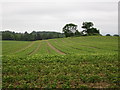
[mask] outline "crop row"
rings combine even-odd
[[[57,39],[49,40],[52,45],[61,51],[67,54],[79,53],[83,54],[84,52],[84,54],[89,53],[106,53],[110,52],[113,53],[117,53],[118,51],[118,44],[117,40],[119,39],[115,38],[112,40],[114,41],[110,40],[108,39],[110,38],[104,37],[100,38],[100,37],[90,37],[87,39],[83,37],[77,37],[79,38],[73,37],[71,38]],[[105,40],[101,38],[107,38],[107,41],[103,41]],[[101,39],[100,40],[96,40],[96,38],[99,38]],[[111,43],[111,44],[109,43],[110,41]]]
[[[95,87],[93,88],[106,88],[110,87],[117,88],[119,87],[119,76],[118,67],[119,63],[117,59],[117,54],[116,54],[111,53],[102,55],[104,54],[99,55],[91,54],[82,55],[78,54],[74,55],[33,55],[24,57],[20,56],[11,55],[7,56],[3,56],[3,88],[86,88],[90,87],[89,88]]]
[[[59,50],[59,51],[64,53],[67,54],[73,54],[78,53],[78,54],[95,53],[109,53],[107,52],[116,53],[118,52],[118,38],[116,37],[94,37],[90,36],[92,37],[79,37],[65,38],[53,39],[49,40],[35,41],[31,42],[19,41],[3,41],[3,55],[15,54],[20,55],[25,55],[38,54],[42,55],[47,54],[59,54],[61,53],[57,52]],[[51,48],[50,45],[49,44],[53,45],[52,46],[52,47]],[[57,51],[55,49],[56,47]],[[53,46],[54,48],[53,47],[52,49]]]
[[[33,42],[20,41],[2,41],[2,54],[5,55],[12,54],[26,47]]]
[[[23,56],[27,55],[40,54],[41,55],[52,54],[56,55],[60,53],[57,52],[48,45],[49,42],[45,40],[41,40],[43,41],[36,41],[30,42],[16,41],[3,41],[3,45],[2,43],[3,47],[3,55],[18,55],[19,57],[19,55]]]

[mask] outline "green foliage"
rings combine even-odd
[[[110,34],[106,34],[106,36],[112,36]]]
[[[115,36],[119,37],[119,35],[117,34],[112,35]]]
[[[93,35],[100,34],[99,30],[97,30],[97,28],[92,27],[95,25],[91,22],[83,22],[83,24],[82,28],[86,29],[82,31],[83,35],[84,35],[84,33],[88,35],[89,36]]]
[[[86,85],[80,85],[80,88],[84,88],[84,89],[89,87]]]
[[[82,26],[83,24],[82,28],[84,28],[88,30],[89,29],[92,27],[93,27],[94,24],[91,22],[83,22]]]
[[[78,33],[77,26],[77,25],[70,23],[71,24],[67,24],[63,27],[63,31],[66,37],[70,37],[75,35],[75,31],[76,33],[77,35]],[[77,32],[76,32],[76,31],[77,31]]]
[[[60,88],[97,88],[95,87],[107,88],[111,87],[112,88],[119,88],[119,74],[118,69],[119,71],[118,65],[119,67],[118,54],[118,37],[95,36],[94,36],[90,36],[86,37],[76,37],[62,38],[46,40],[32,41],[2,41],[3,44],[2,69],[3,78],[2,76],[3,83],[2,81],[3,88],[53,88],[51,89]],[[62,55],[56,51],[48,45],[48,42],[54,47],[58,50],[65,53],[65,55]]]
[[[77,30],[76,29],[75,36],[81,36],[81,33]]]
[[[36,32],[34,31],[30,33],[24,32],[26,33],[17,33],[9,31],[2,31],[2,40],[11,40],[24,41],[30,41],[41,40],[48,39],[59,38],[64,37],[64,34],[57,32],[44,32],[46,31],[40,32]]]
[[[80,84],[83,83],[86,85],[88,84],[86,83],[91,83],[95,84],[96,83],[105,82],[109,85],[110,84],[111,86],[115,84],[116,86],[117,84],[114,79],[115,77],[115,76],[119,74],[116,70],[118,70],[117,65],[116,65],[118,62],[116,57],[118,56],[114,54],[107,54],[101,55],[103,54],[95,55],[86,55],[82,55],[78,54],[80,55],[64,55],[66,56],[60,55],[36,55],[23,57],[11,56],[3,56],[3,83],[4,87],[12,87],[16,88],[19,87],[24,88],[29,87],[33,87],[35,86],[39,88],[40,87],[59,88],[69,88],[73,87],[86,88]],[[108,67],[105,66],[109,64],[113,65],[113,67],[117,69],[113,72],[109,69],[111,68],[110,66],[108,71]],[[106,75],[109,73],[109,76]],[[79,58],[79,63],[78,61]],[[63,61],[65,62],[60,62]]]

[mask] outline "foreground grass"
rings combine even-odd
[[[12,55],[14,56],[7,55],[9,56],[3,56],[2,62],[3,62],[3,83],[3,88],[118,88],[119,86],[118,66],[119,64],[118,59],[118,55],[115,53],[106,53],[102,54],[83,54],[63,55],[42,55],[22,56],[18,56]]]

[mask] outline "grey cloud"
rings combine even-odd
[[[72,2],[74,3],[63,2],[59,3],[55,2],[42,2],[40,3],[4,3],[3,6],[4,13],[3,16],[3,29],[9,28],[9,29],[17,31],[23,31],[27,30],[29,32],[33,30],[52,30],[61,31],[62,27],[67,23],[68,23],[72,22],[77,24],[78,26],[79,24],[79,29],[81,30],[80,26],[83,21],[93,21],[95,24],[95,26],[101,29],[102,34],[106,33],[104,32],[116,33],[117,31],[116,27],[117,23],[117,3],[111,2],[89,2],[84,3],[82,2]],[[112,30],[115,28],[116,30]]]
[[[116,3],[108,2],[110,3],[105,2],[97,3],[93,2],[85,3],[80,2],[76,3],[75,2],[73,3],[57,3],[53,2],[55,3],[49,2],[51,3],[47,3],[43,2],[45,3],[29,3],[31,4],[27,3],[8,3],[6,4],[5,2],[5,5],[3,9],[7,9],[9,8],[13,9],[7,12],[5,12],[5,14],[9,13],[10,14],[23,14],[21,15],[28,14],[37,14],[35,15],[44,14],[52,14],[50,13],[54,14],[58,13],[73,12],[86,11],[90,10],[88,11],[93,11],[106,12],[110,12],[114,11],[113,12],[117,10],[116,8],[116,10],[113,8],[112,7],[116,6],[117,9]]]
[[[90,1],[86,0],[0,0],[3,2],[118,2],[120,0],[88,0]]]

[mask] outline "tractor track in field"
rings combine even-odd
[[[82,46],[90,48],[98,49],[102,49],[100,48],[92,46],[82,45],[81,45]]]
[[[57,49],[53,46],[47,41],[48,46],[58,53],[64,55],[65,55],[65,53]]]
[[[92,46],[84,45],[79,45],[81,46],[91,48],[98,49],[102,49],[97,47]],[[63,43],[67,43],[63,40],[62,41]],[[77,44],[78,44],[78,43],[77,42]]]
[[[41,44],[40,42],[36,49],[35,49],[31,52],[27,54],[30,55],[31,55],[35,53],[40,49]]]
[[[19,51],[13,52],[16,53],[23,51],[32,46],[35,42],[33,41],[32,43],[28,45],[24,48],[17,50]]]

